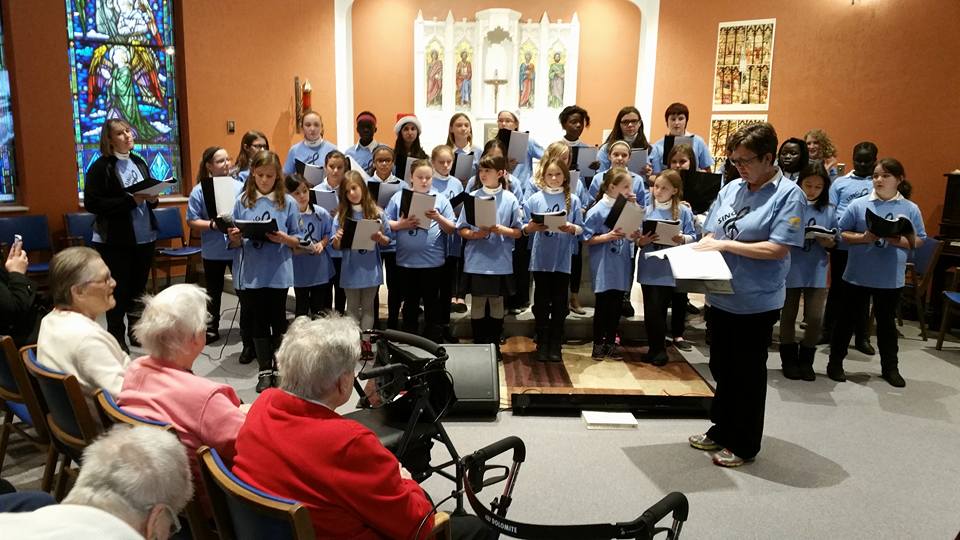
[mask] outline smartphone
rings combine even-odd
[[[14,234],[14,239],[13,243],[22,245],[23,239],[22,241],[22,236],[18,234]]]

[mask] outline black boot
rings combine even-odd
[[[548,357],[549,361],[558,363],[562,361],[562,344],[564,340],[563,325],[563,320],[558,321],[551,321],[550,327]]]
[[[455,337],[452,333],[451,328],[449,324],[442,325],[440,330],[441,334],[441,338],[444,343],[453,344],[459,344],[459,339]]]
[[[269,338],[254,338],[254,346],[259,367],[258,376],[258,381],[256,387],[256,391],[260,393],[273,385],[273,347]]]
[[[888,382],[892,386],[898,388],[905,387],[906,384],[898,369],[898,362],[895,358],[891,361],[883,361],[882,358],[881,364],[882,374],[882,378]]]
[[[630,300],[630,292],[628,291],[623,294],[621,315],[626,318],[630,318],[635,316],[635,311]]]
[[[827,374],[830,379],[839,382],[846,382],[845,373],[842,364],[842,360],[836,361],[829,359],[827,367]]]
[[[486,326],[485,322],[485,318],[470,318],[472,339],[474,344],[482,344],[487,343],[486,339],[485,330]]]
[[[488,317],[487,322],[489,333],[488,335],[491,343],[494,345],[498,362],[502,362],[502,356],[500,348],[501,337],[502,335],[504,323],[504,319],[499,319]]]
[[[816,347],[807,347],[801,345],[799,348],[797,363],[802,380],[807,381],[816,381],[816,375],[813,369],[814,358],[816,351]]]
[[[783,375],[788,379],[793,380],[797,380],[801,379],[801,373],[798,364],[798,359],[799,343],[780,343],[779,348]]]
[[[536,347],[536,360],[540,362],[545,362],[549,361],[550,336],[549,325],[538,324],[536,328],[536,335],[535,339]]]

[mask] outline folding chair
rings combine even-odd
[[[944,300],[942,308],[943,312],[938,338],[936,346],[936,350],[942,350],[942,346],[947,332],[951,329],[952,318],[955,313],[960,313],[960,268],[956,267],[952,267],[947,271],[953,275],[952,282],[943,293],[944,295]]]
[[[167,207],[154,210],[154,214],[158,224],[157,237],[158,242],[165,241],[175,244],[168,247],[158,247],[151,270],[152,286],[152,292],[157,293],[157,271],[159,266],[163,264],[166,275],[166,282],[165,287],[171,284],[171,269],[174,262],[185,261],[188,277],[191,273],[191,268],[195,266],[202,249],[198,246],[191,246],[185,243],[182,217],[179,207]]]
[[[92,247],[93,228],[95,221],[95,215],[87,212],[77,212],[73,213],[64,213],[64,220],[66,235],[64,241],[65,247],[82,246]]]
[[[922,340],[927,341],[926,309],[929,302],[929,293],[935,269],[943,248],[943,241],[927,238],[915,249],[911,253],[911,260],[907,263],[905,282],[905,288],[901,297],[901,303],[909,303],[914,304],[920,326]],[[904,325],[898,311],[898,321],[900,326]]]

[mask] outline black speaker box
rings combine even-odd
[[[494,346],[489,344],[448,344],[443,346],[446,350],[448,355],[446,367],[453,379],[457,403],[446,413],[446,417],[495,417],[500,407],[500,386],[498,365]],[[429,357],[427,353],[417,348],[406,345],[399,346],[419,357]]]

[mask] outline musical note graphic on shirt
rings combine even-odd
[[[301,222],[301,226],[305,231],[303,238],[304,241],[314,242],[314,238],[313,236],[315,232],[315,224],[311,222],[304,228]]]
[[[813,238],[804,240],[804,245],[802,249],[804,252],[808,252],[812,250],[813,245],[817,240]],[[808,221],[807,226],[813,226],[817,225],[815,217],[811,217]]]
[[[751,210],[750,206],[747,206],[740,209],[735,215],[724,221],[722,228],[725,236],[729,239],[733,240],[737,239],[740,233],[740,232],[736,222],[748,215]]]

